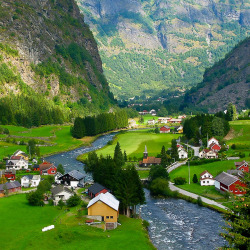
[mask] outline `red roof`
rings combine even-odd
[[[12,155],[11,160],[19,160],[23,157],[21,156],[13,156]]]
[[[199,175],[201,176],[207,173],[211,175],[212,177],[212,174],[210,173],[206,170],[204,171]]]
[[[210,148],[216,150],[220,150],[221,148],[221,146],[215,143],[212,143],[210,146]]]
[[[161,162],[161,158],[152,157],[148,157],[145,159],[143,159],[143,164],[160,164]]]
[[[241,161],[243,162],[235,162],[235,166],[237,167],[243,165],[244,164],[248,165],[249,164],[245,161]]]
[[[170,131],[170,129],[171,128],[164,126],[160,128],[160,131]]]

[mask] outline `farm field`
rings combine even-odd
[[[26,145],[18,145],[13,143],[13,140],[26,142],[31,139],[38,140],[40,145],[40,151],[41,155],[46,155],[64,151],[75,148],[79,147],[82,145],[87,145],[93,141],[96,138],[94,137],[91,138],[87,137],[81,140],[73,139],[70,133],[70,125],[53,125],[43,126],[36,128],[31,128],[31,129],[20,127],[8,125],[1,125],[1,127],[9,128],[10,134],[9,142],[4,141],[0,141],[0,159],[14,152],[19,149],[26,152]],[[1,139],[7,137],[6,135],[2,135]]]
[[[56,207],[50,206],[39,207],[29,206],[23,194],[0,199],[0,214],[6,215],[0,217],[0,223],[3,229],[0,235],[1,249],[36,249],[39,245],[39,249],[132,249],[154,249],[147,236],[147,232],[142,225],[141,220],[128,218],[120,216],[119,220],[122,225],[115,230],[111,231],[103,231],[103,229],[95,228],[85,225],[85,219],[76,217],[78,207],[72,208],[67,212],[60,210]],[[40,231],[42,228],[50,225],[55,225],[55,229],[45,232]]]
[[[147,130],[138,130],[136,131],[129,131],[118,134],[112,143],[112,145],[109,145],[95,152],[99,155],[103,155],[104,156],[109,155],[113,156],[115,147],[118,141],[119,141],[122,151],[126,151],[128,158],[133,159],[135,156],[138,160],[142,158],[145,147],[145,144],[147,147],[149,157],[150,156],[157,156],[157,154],[160,154],[163,144],[167,150],[171,145],[171,139],[176,139],[180,136],[177,134],[156,134]],[[87,155],[83,155],[77,158],[80,160],[85,159]]]

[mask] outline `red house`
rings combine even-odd
[[[101,193],[102,193],[106,194],[104,193],[109,192],[109,190],[100,184],[99,183],[95,183],[90,187],[88,189],[88,194],[90,198],[94,198],[95,197]]]
[[[6,179],[10,181],[15,181],[16,177],[16,170],[12,169],[8,170],[4,170],[0,171],[0,178],[3,176],[5,176]]]
[[[8,182],[4,184],[0,184],[0,194],[4,194],[7,189],[9,193],[11,193],[21,191],[21,184],[17,181],[13,181],[15,182]]]
[[[160,133],[169,133],[170,131],[170,127],[166,126],[164,126],[160,128]]]
[[[210,149],[216,152],[220,151],[221,150],[221,146],[219,144],[213,143],[210,145]]]
[[[244,172],[249,172],[249,167],[247,162],[245,161],[241,161],[243,162],[235,162],[235,168],[236,166],[237,170],[240,170]]]
[[[40,175],[55,175],[57,173],[57,169],[55,165],[52,163],[46,162],[44,162],[40,164],[39,167]]]
[[[39,165],[34,165],[33,167],[33,171],[40,171]]]
[[[225,172],[222,172],[222,173],[215,177],[215,182],[214,182],[216,190],[223,192],[230,192],[237,195],[242,195],[246,193],[246,192],[241,189],[240,187],[246,187],[246,183],[245,185],[238,177]]]

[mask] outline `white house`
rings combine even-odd
[[[172,118],[168,117],[159,117],[158,119],[158,123],[160,123],[164,124],[168,123],[168,121]]]
[[[52,197],[54,204],[55,205],[57,205],[60,200],[63,200],[61,201],[66,202],[70,197],[74,195],[74,192],[67,188],[61,185],[57,186],[51,189]]]
[[[73,170],[65,174],[58,178],[58,181],[61,181],[61,184],[69,186],[75,188],[79,186],[83,187],[85,182],[85,175],[82,173],[76,170]]]
[[[214,143],[215,144],[220,145],[218,140],[215,138],[213,137],[209,139],[207,143],[207,147],[210,148],[210,145]]]
[[[214,185],[214,179],[212,174],[210,174],[207,170],[203,172],[200,175],[200,185],[203,186],[207,186]]]
[[[26,160],[21,156],[12,156],[9,161],[8,159],[6,163],[6,168],[7,170],[12,169],[18,170],[23,169],[28,169],[28,161]]]
[[[150,120],[148,120],[147,124],[150,125],[155,125],[155,123],[156,123],[154,119]]]
[[[179,159],[184,159],[188,158],[188,153],[187,152],[184,148],[180,147],[178,149]]]
[[[58,179],[64,175],[59,172],[57,172],[54,177],[55,179],[55,183],[57,184],[61,184],[61,180]]]
[[[203,149],[199,154],[199,158],[214,159],[218,158],[218,154],[214,151],[209,149]]]
[[[41,180],[41,179],[40,175],[25,175],[27,176],[23,176],[21,179],[21,186],[24,187],[37,187],[39,184]]]
[[[156,112],[153,108],[152,110],[149,111],[151,112],[149,112],[152,116],[156,116]]]

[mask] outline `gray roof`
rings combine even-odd
[[[74,178],[78,180],[80,180],[84,178],[85,176],[85,175],[77,170],[73,170],[68,173],[68,174]]]
[[[14,169],[10,169],[8,170],[0,170],[0,177],[3,175],[7,173],[10,173],[11,171],[11,174],[16,174],[16,170]]]
[[[244,177],[244,173],[240,170],[227,170],[227,174],[228,172],[229,174],[238,176],[242,178]]]
[[[13,181],[15,182],[8,182],[4,184],[0,184],[0,191],[3,191],[4,189],[5,184],[7,188],[7,190],[14,188],[21,187],[21,184],[17,181]]]
[[[63,191],[70,193],[74,193],[74,192],[67,188],[61,185],[59,185],[51,189],[51,190],[53,196],[58,194],[59,193]]]
[[[222,172],[222,173],[215,177],[215,180],[227,186],[229,186],[234,183],[238,180],[239,180],[239,178],[235,176],[225,172]]]
[[[24,175],[26,176],[22,176],[22,178],[25,177],[31,180],[33,179],[33,175]]]
[[[91,193],[96,194],[103,190],[104,189],[109,190],[107,188],[98,183],[95,183],[90,187],[88,189]]]

